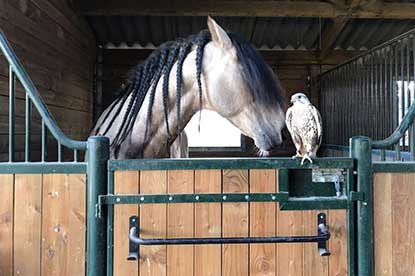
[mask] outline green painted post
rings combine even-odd
[[[367,137],[353,137],[351,140],[351,157],[357,160],[357,192],[362,192],[364,195],[364,201],[357,201],[357,221],[356,225],[357,231],[357,275],[362,276],[372,276],[373,274],[374,255],[373,218],[373,203],[372,178],[371,140]]]
[[[97,213],[98,209],[98,196],[101,195],[107,194],[107,162],[109,158],[109,140],[107,137],[99,136],[93,136],[88,139],[87,150],[88,148],[87,167],[87,174],[88,178],[87,191],[87,239],[86,266],[87,276],[102,276],[106,274],[106,232],[107,221],[106,213],[99,217]]]

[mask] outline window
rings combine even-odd
[[[241,145],[241,132],[226,119],[222,117],[215,112],[207,110],[203,110],[202,113],[200,125],[200,133],[198,129],[199,123],[199,112],[194,115],[186,127],[185,130],[188,136],[188,141],[190,149],[193,148],[236,148],[240,149]]]

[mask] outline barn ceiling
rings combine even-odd
[[[164,42],[180,37],[185,37],[206,28],[206,17],[172,16],[90,16],[88,20],[97,37],[98,43],[107,47],[131,47],[143,49],[152,49]],[[305,18],[248,17],[214,17],[226,29],[240,34],[259,49],[268,50],[290,50],[294,49],[307,50],[321,50],[325,32],[334,24],[331,19]],[[347,23],[332,45],[332,49],[363,50],[368,49],[415,27],[415,20],[353,19]]]
[[[212,15],[225,29],[241,34],[259,49],[266,50],[319,50],[323,53],[334,49],[353,50],[366,50],[415,27],[415,0],[398,1],[388,0],[383,1],[377,0],[285,1],[264,1],[260,0],[230,1],[147,1],[92,0],[82,2],[81,9],[96,35],[98,43],[109,48],[126,48],[131,47],[143,49],[152,49],[166,41],[196,33],[206,28],[206,15]]]

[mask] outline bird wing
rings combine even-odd
[[[295,131],[293,126],[292,123],[293,109],[291,108],[289,108],[286,113],[286,125],[292,138],[293,143],[295,144],[296,148],[299,151],[301,149],[302,145],[302,141],[297,132]]]
[[[316,107],[312,106],[311,107],[311,112],[313,117],[316,124],[317,132],[317,144],[320,145],[321,145],[322,139],[322,119],[320,114]]]

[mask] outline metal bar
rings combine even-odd
[[[410,87],[409,89],[410,81],[410,54],[409,43],[409,39],[410,38],[406,39],[406,61],[405,65],[406,73],[406,90],[405,103],[406,101],[405,110],[406,111],[405,114],[409,111],[410,103]],[[411,144],[410,146],[409,132],[406,132],[405,136],[404,134],[404,141],[408,135],[407,148],[403,150],[410,151]]]
[[[389,161],[383,162],[378,162],[374,161],[372,165],[373,172],[397,173],[415,173],[415,161],[403,162],[391,161],[390,163]]]
[[[0,162],[0,174],[43,174],[62,173],[66,173],[70,174],[74,173],[79,174],[84,174],[87,172],[86,167],[86,163],[82,162],[79,162],[75,164],[73,162],[67,163],[61,162],[63,163],[51,162],[44,163],[38,162],[17,162],[11,163],[5,162]]]
[[[314,160],[312,164],[307,163],[303,165],[300,164],[300,160],[295,160],[291,158],[249,158],[239,159],[235,158],[189,159],[146,159],[124,160],[108,160],[108,169],[112,171],[119,170],[163,170],[174,169],[178,170],[193,169],[300,169],[323,168],[335,168],[342,169],[353,168],[353,159],[344,157],[338,158],[319,158]]]
[[[28,162],[31,160],[31,102],[28,94],[26,92],[25,109],[25,161]]]
[[[355,224],[356,218],[355,213],[356,215],[356,204],[349,204],[347,214],[348,247],[348,276],[352,276],[356,275],[356,230]],[[346,193],[350,199],[352,191],[356,191],[354,180],[354,172],[353,168],[348,170],[347,178]]]
[[[62,162],[62,146],[60,142],[58,140],[57,142],[57,153],[58,157],[56,158],[58,158],[58,162]]]
[[[47,143],[47,129],[43,119],[42,118],[41,127],[41,161],[44,162],[46,161]]]
[[[9,66],[9,162],[14,162],[15,160],[14,152],[15,152],[14,148],[15,142],[14,144],[15,116],[14,115],[15,111],[15,80],[16,78],[12,66]]]
[[[108,205],[107,208],[107,276],[113,276],[114,251],[114,206],[112,205]],[[110,171],[108,171],[108,180],[107,189],[109,194],[114,194],[114,172]]]
[[[319,221],[318,227],[318,235],[310,236],[292,236],[270,237],[236,237],[214,238],[188,238],[166,239],[143,239],[137,236],[138,231],[137,227],[131,227],[129,235],[129,240],[134,243],[140,245],[183,245],[210,244],[242,244],[265,243],[320,243],[328,241],[330,238],[330,233],[327,228],[325,223]],[[139,226],[139,217],[134,217],[137,221]],[[324,256],[328,255],[327,248]],[[322,212],[319,216],[326,216]]]
[[[412,55],[413,59],[412,62],[413,78],[412,82],[413,84],[413,88],[411,100],[411,105],[415,103],[415,57],[415,36],[411,36],[412,40]],[[411,153],[411,160],[415,160],[415,127],[413,123],[410,129],[409,135],[411,147],[410,151]]]
[[[372,174],[371,143],[370,139],[366,137],[353,137],[351,140],[351,156],[357,160],[357,192],[362,192],[364,195],[364,201],[358,201],[357,204],[357,254],[357,275],[373,275],[374,250],[373,245],[374,245],[373,230],[373,205]]]
[[[127,260],[132,261],[137,261],[139,257],[138,254],[138,249],[139,251],[138,244],[133,242],[130,239],[129,246],[129,256],[128,254]],[[129,223],[130,227],[128,228],[131,229],[133,228],[138,229],[139,227],[138,223],[139,221],[139,220],[137,216],[132,216],[131,218],[130,216]],[[108,274],[107,272],[107,275],[111,275],[113,274]]]
[[[86,266],[86,276],[103,276],[107,271],[106,265],[107,249],[106,241],[107,235],[107,222],[106,213],[103,217],[98,217],[98,197],[101,195],[107,194],[107,162],[109,158],[109,138],[102,136],[94,136],[88,138],[88,166],[87,205],[87,226],[86,257],[87,261]]]
[[[78,162],[78,150],[74,149],[76,150],[73,150],[74,162]]]
[[[147,194],[121,195],[103,195],[99,197],[99,201],[100,205],[131,204],[141,204],[180,203],[200,203],[223,202],[282,202],[288,200],[288,192],[281,192],[279,193],[226,193],[208,194],[204,193],[200,194]]]
[[[0,30],[0,49],[4,54],[9,63],[13,68],[16,75],[31,100],[42,118],[44,119],[47,126],[52,135],[58,140],[65,146],[72,149],[86,150],[87,144],[85,141],[79,141],[73,140],[67,137],[57,125],[55,120],[48,109],[46,105],[42,99],[38,91],[19,60],[13,50],[10,44],[7,40],[3,32]]]
[[[401,82],[401,86],[399,96],[400,94],[400,99],[401,121],[404,116],[405,107],[405,103],[404,84],[404,44],[401,40],[400,42],[401,46],[400,57],[400,72],[399,81]],[[405,147],[405,139],[402,139],[402,148],[404,151]]]

